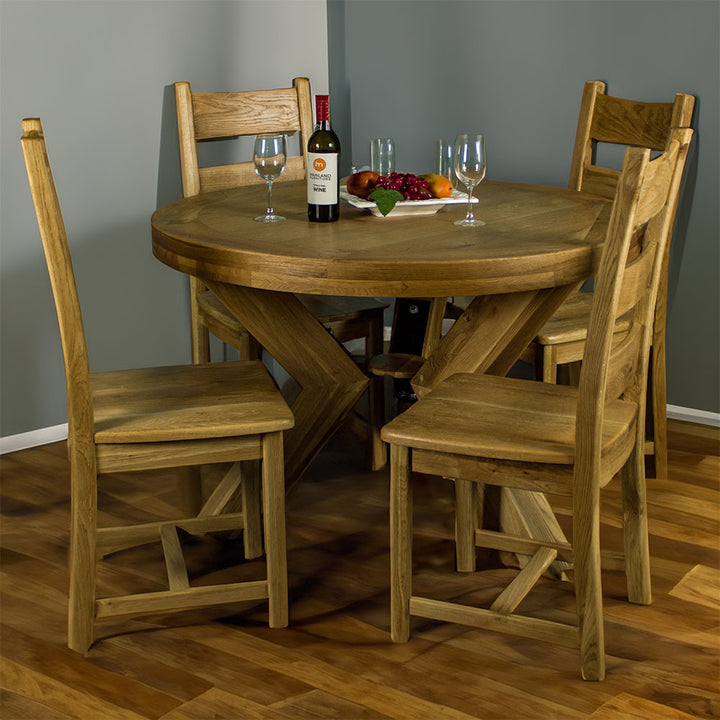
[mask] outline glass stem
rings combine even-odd
[[[466,220],[474,220],[474,215],[472,207],[472,199],[473,195],[472,194],[474,185],[467,186],[468,192],[468,206],[466,214]]]
[[[267,205],[266,216],[274,216],[274,210],[272,206],[272,187],[273,183],[271,179],[267,181],[268,194]]]

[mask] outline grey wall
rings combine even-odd
[[[398,170],[421,173],[431,170],[433,141],[475,129],[486,133],[490,179],[534,182],[564,186],[567,182],[582,85],[587,80],[605,80],[612,95],[661,102],[670,101],[678,91],[697,96],[693,125],[696,131],[671,256],[668,338],[669,404],[714,412],[720,411],[719,367],[720,301],[717,282],[720,265],[719,221],[720,37],[720,4],[715,0],[619,0],[471,0],[328,0],[330,83],[333,102],[333,121],[344,143],[343,170],[369,162],[368,142],[374,136],[392,136],[397,140]]]
[[[294,75],[310,76],[313,91],[327,92],[326,0],[49,0],[2,0],[0,7],[0,153],[0,250],[1,254],[0,437],[52,426],[66,422],[64,376],[57,324],[19,142],[21,117],[39,116],[42,120],[71,246],[93,370],[190,361],[186,279],[152,257],[149,218],[156,207],[181,196],[172,82],[187,79],[195,89],[208,91],[287,87]]]
[[[674,2],[585,0],[558,2],[419,0],[330,0],[327,8],[324,0],[0,0],[0,437],[63,423],[66,418],[63,369],[55,316],[19,145],[21,117],[42,117],[72,248],[93,370],[188,361],[187,281],[152,258],[148,220],[155,207],[181,196],[171,83],[186,78],[198,89],[213,90],[282,86],[296,75],[307,75],[318,93],[328,88],[328,51],[333,121],[343,141],[345,168],[367,162],[370,137],[391,134],[399,142],[399,168],[426,171],[432,161],[432,140],[475,126],[487,133],[491,177],[565,185],[582,83],[587,79],[604,79],[614,95],[666,101],[678,90],[698,96],[694,125],[697,131],[672,259],[669,337],[670,403],[718,412],[718,91],[719,3],[688,0]],[[264,37],[269,26],[280,36],[270,53]]]

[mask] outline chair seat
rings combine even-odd
[[[374,375],[381,376],[389,376],[398,379],[412,379],[417,373],[425,362],[423,358],[417,355],[405,353],[385,353],[372,358],[369,368]]]
[[[125,370],[90,374],[90,382],[95,413],[95,443],[142,443],[176,441],[238,436],[286,430],[294,426],[293,415],[278,392],[274,383],[260,362],[254,361],[232,362]]]
[[[444,381],[421,400],[382,428],[382,440],[388,443],[439,452],[489,459],[571,465],[575,458],[575,435],[578,388],[515,379],[473,374],[457,374]],[[633,403],[620,400],[605,405],[606,421],[603,425],[603,456],[618,457],[634,442],[635,408]]]
[[[585,340],[587,336],[587,330],[593,296],[593,292],[577,292],[565,301],[556,312],[546,323],[535,338],[536,342],[542,345],[554,345]],[[625,332],[629,327],[629,319],[622,317],[617,320],[615,329],[616,333]]]

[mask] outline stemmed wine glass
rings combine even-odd
[[[266,180],[268,191],[267,207],[265,215],[254,218],[254,220],[267,223],[285,221],[284,217],[275,214],[272,204],[272,183],[284,172],[286,161],[286,136],[282,133],[267,133],[257,135],[254,146],[254,156],[255,172]]]
[[[484,135],[478,134],[460,134],[456,139],[454,149],[454,161],[455,173],[467,188],[468,196],[468,206],[465,218],[454,222],[454,224],[464,227],[474,227],[485,226],[485,222],[475,218],[473,211],[472,194],[474,187],[486,177],[486,156]]]

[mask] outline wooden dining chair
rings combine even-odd
[[[598,150],[607,150],[608,145],[648,147],[655,151],[665,150],[672,127],[690,127],[695,98],[687,94],[677,94],[673,102],[663,103],[640,102],[606,95],[603,81],[585,82],[572,158],[569,184],[570,188],[613,198],[619,176],[618,171],[598,164],[597,157]],[[557,382],[558,368],[582,360],[585,352],[587,331],[593,293],[579,292],[570,297],[540,331],[523,358],[535,364],[538,376],[545,382]],[[669,237],[665,249],[655,314],[649,378],[649,404],[646,452],[651,458],[655,476],[661,478],[667,476],[667,439],[665,342],[669,253],[670,246]],[[616,332],[625,333],[626,321],[620,318]],[[676,197],[672,223],[667,230],[671,237],[677,205]]]
[[[284,498],[283,432],[294,425],[293,415],[260,361],[245,361],[90,373],[87,349],[67,237],[39,119],[24,119],[21,142],[55,302],[64,357],[68,403],[68,439],[71,481],[70,583],[69,592],[68,647],[85,653],[93,642],[96,619],[181,610],[252,600],[268,599],[270,627],[287,626],[288,610]],[[235,461],[239,470],[221,484],[198,516],[117,527],[97,527],[99,475]],[[256,557],[262,554],[260,499],[261,491],[266,559],[266,580],[190,586],[178,531],[195,534],[244,529],[246,555]],[[159,540],[164,550],[169,590],[96,598],[96,557]],[[239,486],[243,487],[244,511],[237,513],[217,513]]]
[[[189,82],[175,82],[175,90],[183,191],[185,197],[215,190],[266,182],[255,171],[253,161],[224,165],[201,166],[198,159],[198,145],[213,140],[271,132],[299,133],[301,154],[287,159],[286,169],[278,181],[304,180],[306,173],[306,147],[313,130],[310,83],[306,77],[296,77],[291,88],[240,92],[192,92]],[[371,357],[382,352],[383,314],[387,305],[370,298],[344,298],[314,295],[298,295],[303,304],[340,344],[359,339],[366,341],[362,363],[366,369]],[[240,357],[257,357],[257,345],[237,319],[197,277],[190,275],[192,362],[209,362],[209,332],[240,351]],[[378,428],[381,423],[376,417],[383,409],[382,383],[372,379],[368,391],[368,429],[370,444],[371,467],[380,467],[382,451]]]
[[[650,149],[630,148],[626,151],[596,281],[585,355],[578,388],[481,374],[457,374],[445,380],[382,430],[382,439],[391,444],[390,530],[391,538],[391,636],[396,643],[409,639],[410,615],[453,622],[572,645],[579,643],[583,678],[597,680],[605,676],[599,532],[599,493],[618,472],[622,476],[626,571],[629,601],[650,604],[651,596],[643,450],[646,375],[655,300],[661,272],[663,251],[673,213],[672,199],[680,182],[680,157],[686,152],[692,130],[674,130],[667,152],[650,162]],[[531,557],[487,610],[412,594],[412,526],[411,471],[453,478],[456,490],[456,538],[459,569],[473,570],[476,544]],[[572,497],[573,542],[564,544],[514,536],[475,527],[476,493],[478,484],[501,486],[503,495],[521,492],[555,493]],[[573,563],[579,627],[514,612],[555,558]],[[617,339],[615,321],[626,314],[629,322],[623,338]]]

